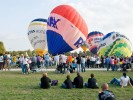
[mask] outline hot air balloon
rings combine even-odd
[[[83,19],[76,10],[72,7],[68,5],[62,5],[55,7],[51,12],[49,17],[48,20],[47,25],[48,23],[47,31],[47,35],[48,49],[49,53],[53,55],[60,54],[65,53],[63,52],[68,52],[72,50],[74,50],[80,47],[83,42],[84,41],[85,41],[87,36],[88,30],[87,26],[84,20]]]
[[[132,53],[132,45],[129,39],[124,35],[117,32],[112,32],[110,33],[109,33],[104,36],[99,43],[100,43],[98,53],[99,56],[103,55],[104,56],[114,56],[112,55],[127,57],[127,56],[130,57]]]
[[[46,19],[38,18],[39,19],[34,19],[30,24],[28,28],[28,36],[29,40],[37,55],[42,55],[46,53],[47,51],[47,39],[46,35],[47,25],[47,20]]]
[[[97,54],[97,49],[99,45],[99,42],[104,35],[104,34],[98,31],[94,31],[89,33],[86,41],[87,43],[87,45],[91,53],[92,52],[93,54]]]

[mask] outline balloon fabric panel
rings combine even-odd
[[[70,6],[66,5],[62,5],[58,6],[54,9],[53,9],[51,13],[55,13],[60,15],[67,19],[72,23],[76,26],[74,27],[77,27],[86,37],[88,33],[88,29],[86,24],[85,21],[81,21],[84,20],[82,18],[74,8]]]
[[[47,20],[45,19],[39,18],[41,19],[35,19],[31,22],[39,21],[40,22],[46,22],[47,24]]]
[[[59,54],[57,53],[62,53],[73,50],[63,39],[62,36],[55,32],[48,30],[47,33],[47,39],[52,41],[48,41],[48,47],[49,53],[53,54],[54,55]],[[62,46],[65,45],[65,47]],[[50,38],[53,37],[55,38]]]

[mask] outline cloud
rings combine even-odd
[[[79,1],[76,3],[71,3],[71,5],[75,6],[76,10],[77,9],[87,22],[88,26],[101,24],[105,26],[110,25],[110,23],[112,27],[110,28],[117,26],[121,25],[120,26],[120,27],[123,26],[128,26],[126,25],[125,25],[125,21],[129,21],[130,22],[129,24],[133,23],[132,19],[133,15],[132,11],[133,7],[129,6],[129,3],[125,2],[125,0],[124,1],[122,0],[110,0],[112,1],[105,0],[107,1],[99,0],[99,1],[97,0],[97,2],[93,0],[93,1],[88,2],[84,2],[87,0],[83,0],[83,2]]]

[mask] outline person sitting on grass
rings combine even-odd
[[[99,88],[97,85],[96,78],[95,80],[93,72],[90,76],[90,78],[89,78],[87,83],[85,83],[85,86],[89,88],[95,89]]]
[[[109,87],[107,83],[104,83],[101,88],[103,89],[101,91],[100,89],[98,96],[98,100],[115,100],[115,96],[112,91],[109,91]]]
[[[66,79],[67,78],[62,85],[62,88],[66,88],[69,89],[73,88],[73,86],[72,82],[70,78],[70,75],[67,75]]]
[[[81,73],[77,72],[77,77],[74,78],[73,84],[75,88],[83,88],[83,77],[79,74]]]
[[[41,79],[41,82],[40,87],[44,89],[46,89],[50,88],[51,79],[47,76],[47,73],[44,73]]]
[[[122,87],[122,88],[127,86],[128,84],[133,88],[132,84],[131,84],[129,76],[126,75],[126,73],[123,73],[123,76],[120,77],[120,79],[115,78],[110,81],[110,84],[116,84]]]

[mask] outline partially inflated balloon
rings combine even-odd
[[[40,19],[36,19],[31,22],[28,28],[28,37],[32,46],[34,49],[37,55],[42,55],[46,53],[47,51],[47,39],[46,35],[47,25],[47,20],[46,19],[38,18]]]
[[[49,53],[53,55],[60,54],[66,52],[68,52],[75,49],[79,48],[83,42],[84,41],[85,41],[87,36],[88,30],[87,26],[84,20],[83,19],[76,10],[72,7],[68,5],[61,5],[59,6],[58,6],[52,10],[48,19],[47,37],[48,45],[48,49]]]
[[[99,45],[99,42],[104,35],[103,33],[96,31],[91,32],[89,33],[86,41],[87,43],[87,45],[91,53],[92,52],[93,54],[97,54],[97,49]]]
[[[109,33],[103,37],[99,43],[100,43],[98,53],[99,56],[103,55],[104,56],[113,56],[111,55],[121,56],[128,57],[126,56],[130,57],[132,53],[132,45],[129,39],[125,36],[117,32],[113,32]]]

